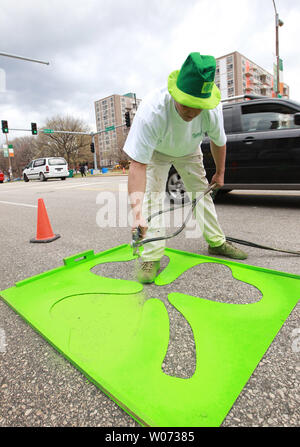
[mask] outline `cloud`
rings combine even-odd
[[[12,0],[2,5],[2,15],[0,19],[0,42],[6,42],[7,47],[0,49],[6,52],[49,61],[50,66],[0,57],[0,68],[5,70],[7,91],[0,93],[0,119],[6,119],[16,127],[24,128],[25,124],[34,121],[43,125],[47,117],[59,114],[72,113],[76,117],[85,120],[91,128],[95,129],[94,100],[113,94],[122,94],[132,91],[140,98],[144,97],[151,89],[165,85],[169,72],[180,67],[189,52],[194,51],[219,56],[237,50],[272,73],[275,48],[274,10],[272,1],[248,0],[214,0],[190,0],[186,2],[179,0],[130,0],[126,2],[119,0],[87,0],[83,2],[76,0],[45,0],[41,2],[30,0],[18,1]],[[280,30],[280,53],[284,62],[284,79],[290,86],[294,99],[300,99],[300,88],[298,82],[299,67],[297,42],[298,26],[300,18],[300,6],[292,0],[276,0],[277,9],[284,25]]]

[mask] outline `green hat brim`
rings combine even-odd
[[[214,83],[210,98],[199,98],[188,94],[184,92],[177,87],[177,80],[180,70],[175,70],[169,75],[168,80],[168,90],[170,94],[174,99],[177,102],[181,104],[192,108],[207,109],[212,109],[216,107],[219,103],[221,99],[221,95],[220,91]]]

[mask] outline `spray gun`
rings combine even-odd
[[[140,227],[136,228],[132,231],[132,241],[131,245],[133,250],[133,255],[136,255],[138,252],[138,247],[139,247],[138,243],[140,242],[141,238],[141,231]]]

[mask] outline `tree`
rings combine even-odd
[[[93,157],[90,151],[90,146],[91,138],[87,135],[78,135],[59,133],[46,134],[40,133],[37,139],[38,156],[60,156],[65,158],[69,165],[77,166],[80,161],[89,162],[93,162]],[[44,128],[74,132],[84,132],[89,133],[90,131],[87,125],[86,125],[80,120],[76,118],[68,116],[57,116],[47,120]]]
[[[15,176],[22,177],[22,172],[24,168],[35,156],[37,148],[36,147],[36,141],[35,137],[31,136],[29,137],[22,137],[16,138],[12,141],[14,152],[14,156],[12,160],[12,164],[13,174]]]
[[[34,158],[36,150],[34,137],[20,137],[8,142],[13,145],[14,155],[11,159],[11,164],[14,177],[21,177],[23,168]],[[8,175],[9,171],[9,162],[8,158],[3,156],[3,152],[1,152],[0,161],[0,168],[4,173]]]
[[[129,160],[130,160],[127,154],[124,152],[123,147],[125,143],[128,133],[124,134],[120,132],[119,136],[118,141],[117,147],[115,155],[115,162],[118,163],[123,169],[123,167],[127,169],[129,166]]]

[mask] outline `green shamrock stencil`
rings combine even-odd
[[[133,261],[131,246],[126,244],[98,254],[89,251],[64,259],[64,266],[19,282],[15,286],[1,292],[2,298],[101,389],[142,425],[171,427],[182,426],[216,426],[220,425],[257,365],[300,297],[300,276],[284,273],[166,248],[165,253],[170,262],[159,275],[151,289],[147,289],[135,281],[104,276],[106,264]],[[221,284],[215,291],[217,300],[195,288],[200,296],[186,295],[183,282],[178,282],[191,272],[193,280],[201,282],[201,275],[197,274],[204,265],[212,268],[225,267],[235,280],[253,286],[253,294],[245,300],[243,296],[226,296]],[[186,324],[190,331],[189,336],[194,347],[194,365],[183,378],[176,365],[173,371],[166,368],[170,338],[174,338],[171,325],[175,326],[170,309],[177,313],[182,325]],[[173,350],[184,351],[184,340],[178,340]],[[156,290],[163,290],[164,302],[155,296]]]

